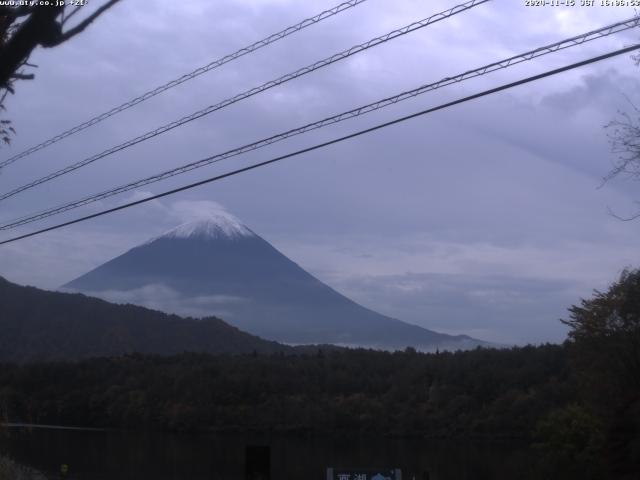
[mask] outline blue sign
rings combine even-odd
[[[353,469],[331,468],[327,468],[326,480],[402,480],[401,469],[391,469],[387,468],[383,469]]]

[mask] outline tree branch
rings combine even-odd
[[[31,14],[34,7],[30,6],[20,6],[16,7],[0,6],[0,16],[8,16],[14,19]]]
[[[621,221],[628,222],[635,220],[639,218],[640,218],[640,213],[627,217],[624,217],[620,216],[613,212],[613,211],[609,206],[608,209],[608,213],[615,218]]]
[[[62,21],[62,25],[63,25],[70,19],[78,12],[79,12],[82,7],[81,6],[77,6],[67,15],[65,15]]]
[[[40,44],[45,43],[49,40],[56,40],[59,36],[59,26],[55,20],[63,7],[57,6],[48,6],[44,7],[34,8],[33,12],[17,29],[0,49],[0,87],[7,87],[13,73],[17,71],[28,58],[33,50]]]
[[[34,74],[29,74],[15,73],[11,75],[12,80],[13,79],[26,80],[32,80],[35,78]]]
[[[80,23],[66,32],[62,33],[57,41],[53,42],[50,46],[55,46],[60,44],[85,30],[89,25],[103,13],[121,0],[109,0],[109,1],[95,11],[95,12]]]

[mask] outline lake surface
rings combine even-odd
[[[326,479],[326,467],[401,467],[404,480],[423,480],[423,472],[429,472],[429,480],[526,480],[533,467],[536,455],[525,446],[509,443],[496,443],[441,441],[409,439],[386,439],[366,438],[334,439],[323,437],[308,438],[299,436],[271,435],[236,435],[145,433],[69,430],[42,428],[10,427],[0,437],[0,452],[10,456],[20,463],[32,466],[55,479],[62,463],[70,465],[69,480],[243,480],[246,445],[269,445],[271,450],[272,480]]]

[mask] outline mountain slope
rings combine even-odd
[[[213,314],[244,330],[263,337],[292,344],[321,343],[388,348],[401,348],[412,346],[425,350],[440,348],[466,348],[480,344],[469,337],[444,335],[379,314],[356,303],[337,292],[305,271],[229,214],[222,212],[203,220],[182,225],[110,261],[67,284],[62,288],[83,292],[113,301],[131,302],[181,314],[200,315]]]
[[[109,356],[135,352],[159,354],[172,354],[186,351],[216,353],[239,353],[288,351],[289,347],[266,341],[243,332],[216,318],[208,318],[200,320],[186,319],[132,305],[116,305],[82,295],[46,291],[31,287],[18,286],[0,277],[0,361],[20,361],[63,359],[74,359],[96,356]]]

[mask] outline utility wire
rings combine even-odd
[[[146,198],[108,209],[49,227],[1,241],[0,245],[6,244],[95,218],[187,190],[268,165],[293,157],[335,144],[403,122],[421,116],[479,98],[535,81],[564,72],[640,49],[640,43],[624,48],[582,61],[490,89],[405,116],[325,142],[245,167],[212,177],[158,194]]]
[[[52,145],[65,138],[101,122],[106,119],[128,109],[170,89],[250,53],[254,52],[297,32],[365,2],[366,0],[349,0],[289,27],[232,53],[215,60],[184,75],[146,92],[139,96],[90,119],[5,160],[0,163],[0,168],[5,167],[33,153]]]
[[[5,224],[0,224],[0,230],[7,230],[52,216],[150,184],[249,152],[304,133],[366,114],[445,86],[479,76],[570,47],[628,29],[640,26],[640,18],[632,18],[542,47],[450,77],[365,105],[255,142],[215,155],[142,179],[74,201],[15,219]]]
[[[239,94],[186,116],[100,153],[70,165],[64,168],[19,187],[9,192],[0,195],[0,201],[5,200],[27,190],[88,165],[100,159],[167,132],[175,128],[224,108],[245,99],[339,61],[361,52],[455,15],[487,2],[491,0],[472,0],[436,14],[360,44],[307,66]]]

